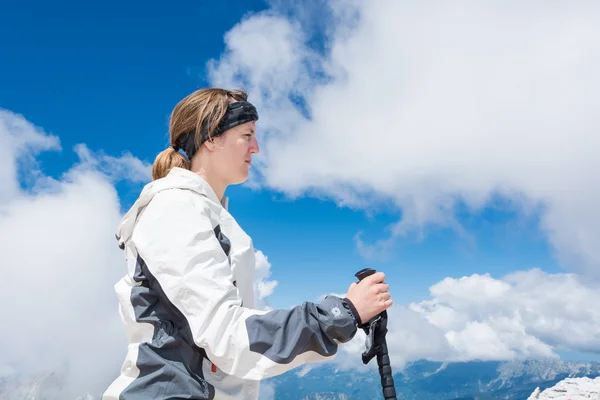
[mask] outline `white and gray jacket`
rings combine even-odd
[[[103,394],[103,400],[172,399],[258,399],[259,380],[283,373],[302,364],[327,360],[336,354],[339,343],[347,342],[355,335],[357,328],[356,312],[350,301],[329,295],[319,304],[308,302],[288,310],[265,311],[254,309],[254,283],[255,251],[251,240],[227,210],[227,200],[221,203],[210,186],[198,175],[184,169],[174,168],[168,175],[145,186],[140,196],[124,217],[117,232],[117,239],[125,255],[127,272],[115,286],[122,320],[125,325],[129,346],[120,374]]]

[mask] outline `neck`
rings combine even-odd
[[[194,157],[192,157],[190,170],[201,177],[210,185],[220,202],[221,202],[224,196],[224,192],[229,184],[219,176],[216,172],[219,169],[213,167],[210,155],[203,146],[199,149]]]
[[[192,171],[204,179],[211,187],[215,193],[220,202],[222,201],[227,185],[223,183],[220,179],[209,172],[207,169],[201,166],[196,169],[192,168]]]

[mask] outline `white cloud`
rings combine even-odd
[[[392,237],[413,232],[421,233],[431,223],[462,231],[453,212],[459,201],[477,212],[504,196],[516,210],[540,216],[540,225],[566,265],[596,275],[600,261],[600,212],[596,205],[600,203],[600,134],[600,117],[596,110],[600,102],[600,42],[594,39],[600,36],[600,3],[594,1],[507,3],[466,2],[443,4],[386,0],[363,2],[338,0],[329,2],[312,20],[327,19],[321,24],[306,24],[306,15],[279,5],[270,11],[247,18],[231,30],[226,37],[227,51],[210,66],[212,85],[247,88],[259,109],[262,153],[257,164],[261,173],[257,181],[294,196],[309,193],[330,196],[343,204],[371,208],[379,201],[393,200],[402,211],[402,220],[392,227]],[[317,51],[309,43],[323,37],[311,30],[327,26],[324,50]],[[372,248],[358,241],[366,254],[385,250],[390,241],[377,242]],[[310,118],[291,100],[300,99]]]
[[[600,344],[600,336],[594,334],[600,327],[600,311],[591,305],[597,304],[600,298],[596,288],[575,274],[546,274],[538,269],[510,274],[498,281],[486,276],[475,275],[458,280],[447,279],[435,285],[431,289],[433,300],[413,306],[424,314],[432,324],[460,335],[461,329],[468,328],[464,321],[477,321],[491,326],[501,336],[504,343],[518,354],[527,355],[529,352],[543,354],[548,351],[547,346],[580,351],[595,351]],[[450,326],[437,316],[438,310],[452,310],[457,316],[454,326]],[[485,292],[473,290],[475,285],[482,287],[498,286],[502,283],[506,288],[501,295],[490,295]],[[465,301],[471,293],[471,302]]]
[[[387,340],[392,364],[395,368],[402,368],[406,362],[422,359],[441,361],[499,360],[555,358],[558,350],[593,352],[600,348],[600,312],[595,306],[600,300],[598,290],[574,274],[548,274],[536,269],[518,272],[496,279],[488,275],[472,275],[458,279],[447,278],[430,287],[431,299],[411,304],[407,307],[394,304],[388,311],[388,330]],[[364,333],[360,331],[349,344],[342,346],[340,359],[335,361],[342,368],[360,368],[360,355],[364,350]]]
[[[119,157],[114,157],[100,152],[96,154],[91,151],[84,144],[75,145],[75,151],[82,162],[77,167],[78,170],[89,171],[99,171],[108,179],[112,182],[119,180],[126,180],[132,182],[148,182],[151,178],[151,165],[146,163],[135,157],[131,153],[127,152]]]
[[[36,127],[24,120],[22,116],[10,112],[6,110],[0,109],[0,161],[2,168],[0,168],[0,185],[3,189],[0,192],[0,208],[4,205],[18,194],[21,189],[18,177],[18,164],[21,163],[29,173],[27,174],[26,178],[35,178],[36,174],[36,165],[34,156],[39,152],[47,150],[60,150],[60,145],[57,137],[44,133],[40,128]],[[11,132],[10,136],[7,132]]]
[[[272,294],[278,284],[276,280],[269,279],[271,275],[271,263],[268,261],[268,257],[261,251],[259,249],[256,253],[255,277],[254,288],[256,303],[255,308],[263,310],[269,310],[273,309],[268,304],[266,298]]]
[[[117,158],[96,157],[82,144],[75,149],[81,157],[80,162],[58,179],[46,176],[36,167],[35,155],[42,150],[60,150],[59,138],[47,134],[21,117],[6,110],[0,114],[0,148],[4,154],[0,158],[0,170],[11,172],[2,176],[0,183],[11,191],[3,191],[0,218],[0,251],[2,255],[0,289],[3,299],[0,317],[8,328],[0,332],[0,365],[7,374],[41,374],[51,371],[64,374],[67,383],[60,394],[71,397],[88,391],[101,392],[117,374],[126,348],[125,336],[118,315],[115,295],[112,287],[122,274],[123,257],[114,238],[114,232],[121,217],[119,199],[111,181],[134,176],[138,179],[149,178],[147,166],[131,157]],[[130,165],[126,177],[113,173],[109,179],[97,166],[108,160],[116,170],[125,164]],[[28,182],[27,189],[20,186],[23,181]]]
[[[0,251],[2,255],[0,288],[5,306],[0,315],[6,326],[22,328],[5,330],[0,333],[0,368],[5,376],[26,376],[56,372],[66,383],[58,395],[71,397],[91,391],[97,393],[102,391],[119,370],[126,347],[124,332],[119,319],[112,287],[122,274],[123,257],[114,238],[114,232],[121,217],[119,200],[113,184],[122,179],[140,181],[149,179],[149,166],[129,155],[117,158],[93,153],[82,144],[75,147],[81,160],[58,179],[44,175],[37,166],[35,155],[44,150],[61,150],[58,137],[46,133],[26,120],[23,116],[2,109],[0,113],[0,163],[2,194],[0,205]]]

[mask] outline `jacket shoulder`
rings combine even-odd
[[[164,220],[169,218],[189,220],[198,220],[204,217],[209,218],[213,227],[219,223],[219,210],[208,197],[192,190],[179,188],[169,188],[156,193],[145,209],[140,215],[140,220],[151,215],[150,219],[160,219]]]

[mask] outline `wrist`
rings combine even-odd
[[[361,320],[360,315],[351,300],[346,297],[342,300],[342,301],[347,305],[351,312],[351,313],[355,320],[357,324],[357,326],[361,326],[362,325],[362,321]]]

